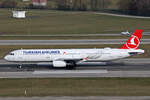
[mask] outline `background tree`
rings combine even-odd
[[[57,0],[57,5],[59,10],[70,10],[70,5],[68,5],[68,0]]]
[[[150,15],[150,0],[137,0],[137,14],[140,15]]]
[[[17,2],[13,0],[4,0],[6,1],[2,1],[0,5],[0,7],[5,8],[16,8],[17,6]]]
[[[136,15],[150,15],[149,11],[150,13],[150,0],[120,0],[118,4],[119,4],[119,6],[120,10],[121,10],[126,13]]]

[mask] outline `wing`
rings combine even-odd
[[[62,57],[55,58],[54,61],[76,61],[74,62],[84,61],[88,60],[88,58],[87,60],[88,56],[83,57],[79,55],[73,55],[75,56],[70,55],[68,56],[62,58]]]
[[[54,60],[57,61],[75,61],[76,62],[83,61],[85,59],[77,58],[58,58]]]

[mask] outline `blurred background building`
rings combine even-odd
[[[32,0],[33,7],[34,6],[46,6],[47,4],[47,0]]]

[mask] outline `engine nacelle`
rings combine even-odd
[[[67,65],[68,64],[64,61],[53,61],[53,67],[66,67]]]

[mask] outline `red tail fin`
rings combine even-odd
[[[140,30],[136,30],[135,34],[134,32],[133,34],[126,43],[127,44],[125,44],[119,49],[138,49],[140,42],[141,37],[143,30],[139,29]]]

